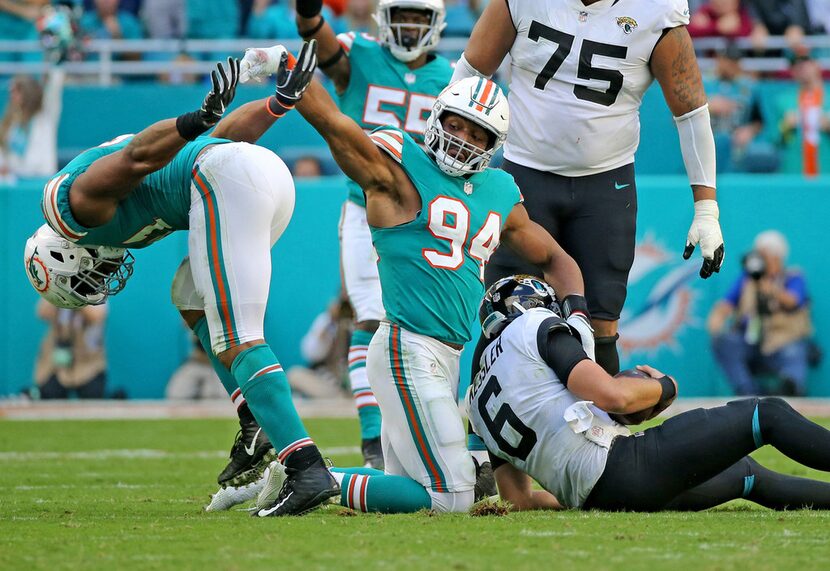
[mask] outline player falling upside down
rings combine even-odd
[[[343,172],[360,185],[366,195],[368,220],[377,254],[386,317],[369,345],[367,364],[371,384],[383,414],[382,434],[385,474],[369,469],[333,470],[342,487],[341,503],[363,511],[406,512],[429,508],[440,512],[468,510],[474,499],[475,467],[465,444],[465,432],[456,402],[461,346],[470,339],[476,304],[483,291],[483,271],[487,260],[502,240],[531,262],[546,268],[546,276],[563,291],[581,295],[583,286],[578,267],[545,231],[528,219],[512,176],[487,166],[507,134],[508,110],[504,96],[497,84],[477,77],[448,86],[437,98],[425,131],[426,152],[406,133],[395,127],[380,128],[368,135],[354,121],[339,111],[322,86],[314,81],[296,108],[324,137]],[[282,493],[260,515],[279,512]]]
[[[518,510],[568,508],[643,511],[706,509],[740,497],[773,509],[830,508],[830,484],[772,472],[747,455],[767,443],[805,466],[830,472],[830,432],[804,418],[780,398],[756,398],[729,402],[726,406],[685,412],[634,435],[606,414],[651,411],[649,418],[669,406],[677,394],[677,382],[651,367],[639,367],[652,378],[613,378],[589,358],[562,317],[553,289],[533,276],[512,276],[493,283],[482,301],[480,312],[482,329],[489,342],[474,365],[475,378],[470,395],[470,419],[489,448],[500,495]],[[537,481],[547,491],[533,491],[531,478]]]
[[[288,384],[279,362],[264,339],[264,318],[271,272],[270,250],[289,223],[294,205],[294,187],[290,172],[272,151],[242,141],[256,141],[275,119],[261,116],[261,102],[245,105],[219,124],[210,137],[199,137],[218,122],[233,98],[239,75],[239,61],[230,59],[227,72],[220,64],[212,75],[213,87],[200,110],[153,124],[136,135],[123,136],[80,154],[45,185],[42,207],[47,222],[27,241],[25,257],[28,278],[45,299],[65,308],[97,304],[121,290],[132,273],[133,258],[125,248],[143,248],[177,230],[189,230],[187,258],[174,277],[173,302],[214,360],[214,365],[228,392],[240,391],[251,411],[276,448],[289,474],[285,484],[293,489],[282,505],[281,515],[303,513],[340,491],[292,405]],[[316,59],[313,50],[303,51],[297,72],[282,78],[283,98],[292,102],[299,98],[311,77]]]
[[[318,43],[319,68],[334,82],[340,110],[365,129],[391,124],[409,133],[416,142],[422,143],[425,126],[424,115],[430,111],[436,96],[449,82],[453,69],[446,58],[429,52],[439,43],[445,12],[443,0],[379,0],[375,17],[379,30],[378,39],[353,32],[336,35],[320,13],[323,0],[297,0],[297,29],[304,39],[315,39]],[[366,371],[366,354],[370,340],[384,314],[380,285],[369,228],[366,219],[365,197],[359,184],[348,180],[348,201],[344,204],[340,224],[341,262],[345,289],[357,316],[349,353],[349,378],[360,420],[364,462],[369,467],[384,469],[380,440],[380,410],[368,381]]]

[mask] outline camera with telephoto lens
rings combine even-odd
[[[751,251],[744,256],[742,260],[742,265],[745,272],[754,280],[760,280],[766,272],[766,262],[763,256],[758,251]]]

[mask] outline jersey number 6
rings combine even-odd
[[[575,85],[573,91],[577,98],[610,107],[615,101],[623,85],[623,74],[618,70],[593,67],[592,62],[595,55],[619,59],[626,59],[627,47],[602,43],[584,39],[581,47],[577,77],[581,79],[607,81],[609,85],[604,92],[581,85]],[[548,82],[556,73],[571,51],[575,37],[571,35],[549,27],[534,20],[531,24],[528,33],[529,39],[536,42],[543,38],[557,44],[557,48],[537,77],[534,85],[536,89],[544,90]]]
[[[434,249],[423,248],[422,254],[430,265],[437,268],[456,270],[462,266],[464,259],[464,246],[469,234],[470,214],[465,204],[460,200],[444,196],[438,196],[430,203],[428,213],[428,230],[436,238],[450,242],[450,253],[444,253]],[[499,243],[501,220],[500,214],[490,211],[483,225],[469,243],[470,256],[479,262],[479,279],[484,280],[484,267]]]
[[[498,396],[503,391],[495,376],[491,376],[485,385],[477,396],[478,411],[491,436],[501,451],[519,460],[526,461],[537,441],[537,436],[534,430],[523,424],[507,402],[500,405],[494,416],[490,416],[487,405],[489,400]],[[504,435],[506,426],[510,427],[507,433],[509,441]]]

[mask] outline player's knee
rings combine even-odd
[[[432,500],[432,509],[439,513],[466,513],[472,506],[474,502],[474,491],[472,490],[461,492],[448,492],[444,493],[427,490]]]

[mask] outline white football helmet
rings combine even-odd
[[[486,170],[496,151],[503,145],[506,138],[509,124],[509,108],[506,97],[497,84],[491,80],[477,76],[463,79],[449,85],[436,98],[432,111],[426,122],[425,143],[428,152],[432,155],[443,172],[451,176],[465,176]],[[446,112],[454,113],[479,125],[493,136],[492,143],[487,149],[482,149],[446,132],[441,122],[441,117]],[[456,158],[460,150],[470,151],[468,155],[463,161]],[[456,152],[455,157],[448,153],[450,147]]]
[[[27,240],[24,255],[24,263],[27,277],[37,292],[49,302],[61,308],[75,309],[88,305],[96,305],[104,303],[107,297],[120,292],[133,272],[134,257],[127,249],[101,246],[81,246],[66,240],[45,223]]]
[[[411,62],[424,53],[431,50],[439,43],[441,31],[446,27],[445,18],[445,8],[443,0],[379,0],[374,18],[378,26],[378,38],[381,44],[388,47],[395,58],[403,62]],[[397,9],[408,9],[425,11],[431,14],[430,24],[398,23],[392,23],[392,12]],[[403,28],[418,29],[417,39],[413,42],[412,37],[403,33]]]

